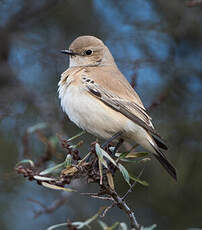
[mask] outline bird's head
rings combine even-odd
[[[70,56],[70,67],[85,66],[89,66],[110,65],[115,65],[114,60],[109,50],[101,40],[93,36],[81,36],[77,38],[76,38],[71,44],[68,50],[62,50],[61,52]]]

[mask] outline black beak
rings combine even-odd
[[[74,51],[68,50],[61,50],[61,53],[69,55],[75,55],[77,53],[72,52]]]

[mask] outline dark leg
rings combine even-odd
[[[105,148],[108,144],[118,137],[121,136],[123,132],[120,131],[115,134],[105,142],[101,145],[101,148]]]

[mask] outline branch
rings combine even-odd
[[[135,216],[133,211],[129,208],[125,201],[120,197],[119,196],[116,192],[112,190],[108,187],[107,186],[103,186],[103,188],[106,192],[109,195],[113,198],[115,203],[116,203],[117,207],[118,207],[122,210],[128,215],[130,222],[131,227],[135,229],[136,230],[141,230],[142,228],[143,227],[139,224],[138,223]]]
[[[186,6],[191,8],[192,7],[197,7],[202,5],[202,0],[189,0],[186,2]]]
[[[30,198],[29,201],[37,204],[41,206],[42,208],[41,210],[37,211],[34,212],[34,217],[36,218],[43,214],[47,213],[51,213],[58,209],[60,207],[65,204],[66,201],[68,196],[66,194],[68,193],[63,193],[61,197],[52,202],[49,206],[46,206],[40,202],[36,200]]]
[[[110,157],[111,151],[109,148],[110,144],[105,146],[106,152],[102,149],[105,153],[101,158],[98,154],[95,143],[91,144],[91,151],[81,160],[79,151],[71,146],[78,146],[76,145],[71,145],[69,140],[60,137],[59,139],[63,147],[67,152],[67,156],[71,157],[72,161],[67,161],[67,157],[65,162],[59,164],[51,168],[45,170],[40,173],[39,167],[41,168],[45,162],[40,160],[41,164],[32,164],[28,167],[22,164],[20,164],[16,167],[16,171],[26,177],[30,180],[34,180],[40,185],[50,188],[60,190],[72,191],[74,190],[64,186],[69,185],[73,180],[78,179],[86,179],[88,183],[93,183],[97,184],[100,189],[99,193],[81,193],[82,195],[86,195],[98,199],[107,200],[112,202],[110,206],[106,207],[104,211],[102,216],[105,216],[108,211],[112,208],[116,206],[124,212],[125,212],[129,219],[131,227],[135,230],[141,230],[144,228],[137,221],[134,212],[130,208],[125,201],[125,198],[135,185],[137,182],[133,183],[128,192],[121,198],[114,189],[109,180],[108,175],[110,172],[112,181],[116,172],[117,166],[114,160]],[[43,209],[36,213],[36,217],[44,213],[48,213],[52,212],[59,207],[65,202],[65,198],[60,200],[56,200],[53,204],[48,207],[43,207]],[[43,175],[51,174],[55,168],[62,165],[64,165],[64,169],[61,171],[60,175],[55,177],[51,176],[48,177]],[[38,136],[40,133],[40,141],[47,145],[47,139],[38,131]],[[102,174],[101,176],[99,161],[105,165],[102,170]],[[42,172],[49,170],[46,174],[42,174]],[[143,171],[142,169],[138,177],[138,179],[141,175]],[[100,179],[102,176],[102,184],[100,184]],[[107,158],[106,160],[102,157],[104,156]],[[27,161],[23,163],[28,163],[28,159]],[[90,157],[86,157],[89,155],[90,153]],[[52,157],[52,154],[49,156]]]
[[[31,1],[27,0],[25,0],[24,3],[23,7],[17,12],[13,15],[11,16],[8,22],[5,27],[8,31],[12,32],[18,30],[22,24],[34,18],[34,19],[38,19],[40,14],[46,12],[52,7],[61,2],[62,1],[54,0],[50,0],[46,1],[38,7],[36,7],[34,8],[31,3],[32,3]]]

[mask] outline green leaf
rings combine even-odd
[[[120,230],[128,230],[127,226],[123,221],[121,224],[120,222],[119,229]]]
[[[114,190],[114,182],[113,177],[111,173],[112,172],[108,172],[106,173],[107,177],[107,180],[109,185],[112,190]]]
[[[60,227],[67,226],[67,223],[60,223],[62,224],[58,224],[50,226],[47,230],[52,230]]]
[[[72,157],[69,153],[66,157],[65,161],[62,163],[58,164],[54,166],[44,170],[42,172],[41,171],[39,175],[45,175],[53,173],[58,173],[59,169],[61,171],[63,169],[67,167],[72,165]]]
[[[101,154],[103,156],[104,156],[116,166],[117,166],[116,162],[112,159],[114,158],[111,158],[111,157],[107,152],[102,149],[98,143],[97,142],[95,148],[96,146],[96,154],[98,151],[100,155]]]
[[[39,175],[45,175],[58,172],[59,169],[61,169],[61,170],[65,168],[65,162],[61,163],[57,165],[44,170],[42,172],[41,171]]]
[[[147,152],[133,152],[127,153],[128,152],[124,153],[117,153],[114,155],[120,158],[138,158],[147,156],[149,153]]]
[[[127,154],[126,158],[138,158],[147,156],[149,153],[147,152],[132,152],[128,154]]]
[[[34,162],[32,160],[28,159],[25,159],[21,161],[16,164],[16,166],[18,166],[22,164],[30,164],[31,167],[34,167]]]
[[[73,149],[77,149],[78,148],[84,143],[82,139],[81,142],[80,140],[77,144],[73,145],[70,145],[69,148]]]
[[[55,179],[54,178],[46,177],[35,175],[34,178],[35,180],[42,181],[55,181]]]
[[[114,146],[110,146],[109,149],[111,152],[114,152],[115,148]]]
[[[119,154],[118,152],[114,155],[120,159],[125,158],[128,154],[128,152],[120,153]]]
[[[85,131],[83,131],[79,133],[72,137],[67,140],[67,142],[69,142],[81,136],[87,132]]]
[[[123,176],[125,180],[129,185],[130,186],[131,186],[130,181],[130,177],[128,172],[124,166],[119,163],[118,166],[119,169]]]
[[[80,229],[84,227],[86,227],[90,228],[89,224],[93,222],[99,215],[104,208],[105,207],[101,208],[98,212],[98,213],[95,214],[95,215],[88,219],[84,222],[74,222],[71,224],[75,226],[79,229]]]
[[[131,159],[121,158],[120,161],[130,163],[138,163],[138,160],[136,159]]]
[[[107,162],[104,160],[103,155],[102,149],[100,148],[99,144],[96,143],[96,147],[95,145],[96,149],[95,148],[96,152],[96,153],[98,157],[99,161],[101,161],[102,164],[107,168],[108,168]]]
[[[98,222],[100,225],[102,229],[103,230],[114,230],[119,224],[119,222],[116,222],[110,227],[107,226],[106,223],[102,222],[104,221],[98,220]]]
[[[50,184],[46,182],[43,182],[41,183],[44,187],[56,190],[61,190],[69,192],[76,192],[76,190],[70,188],[62,187],[56,185]]]
[[[99,170],[100,176],[100,185],[102,185],[103,180],[103,176],[102,163],[100,159],[98,161]]]
[[[103,230],[106,230],[108,228],[107,224],[100,220],[98,220],[98,222]]]
[[[32,126],[27,129],[27,133],[31,134],[32,133],[33,133],[38,130],[41,129],[43,129],[47,127],[47,123],[43,122],[37,124],[33,126]]]
[[[148,157],[140,160],[139,161],[138,163],[142,163],[140,162],[145,163],[151,160],[152,159]]]
[[[134,159],[130,158],[121,158],[120,160],[124,162],[131,163],[145,163],[151,160],[150,158],[145,158],[140,160],[135,158]]]
[[[149,186],[149,183],[143,180],[141,180],[138,178],[134,176],[129,175],[130,179],[132,179],[132,180],[137,182],[144,186]]]
[[[90,225],[89,227],[85,222],[76,221],[78,222],[72,222],[72,225],[76,227],[77,229],[81,229],[85,227],[88,227],[86,228],[90,229]]]
[[[110,228],[109,226],[107,230],[114,230],[119,224],[119,222],[115,222]]]
[[[155,224],[149,227],[144,227],[143,230],[152,230],[158,226]]]
[[[72,165],[72,156],[69,154],[68,153],[64,162],[64,164],[65,168]]]
[[[80,229],[86,227],[90,229],[90,228],[89,224],[95,220],[97,218],[104,208],[105,207],[101,208],[100,209],[94,216],[93,216],[84,222],[79,221],[75,222],[72,222],[72,225],[76,227],[78,229]],[[67,223],[63,223],[59,224],[50,226],[47,230],[51,230],[55,229],[59,227],[62,227],[67,226]]]

